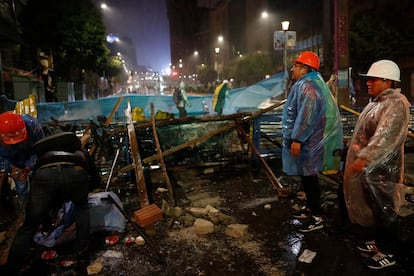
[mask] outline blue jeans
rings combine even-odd
[[[68,165],[55,165],[36,170],[32,178],[28,202],[26,208],[26,215],[25,220],[22,226],[18,231],[11,245],[8,262],[10,268],[18,270],[24,263],[25,257],[33,242],[33,238],[39,226],[48,215],[51,208],[62,206],[64,202],[73,201],[76,211],[76,239],[74,243],[74,248],[75,252],[83,252],[87,250],[89,243],[89,235],[90,231],[89,218],[88,197],[89,187],[89,175],[84,169],[78,166]]]
[[[22,181],[24,182],[14,179],[13,179],[15,183],[16,194],[19,196],[25,196],[29,194],[29,189],[30,189],[28,181]]]

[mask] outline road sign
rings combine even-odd
[[[284,31],[275,31],[274,34],[274,42],[273,42],[275,51],[276,50],[279,50],[284,49],[285,33]],[[296,31],[286,31],[287,44],[286,45],[287,49],[294,49],[296,46]]]

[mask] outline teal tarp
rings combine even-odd
[[[51,122],[52,117],[59,121],[87,121],[91,120],[95,121],[97,116],[102,115],[109,116],[120,96],[116,95],[94,100],[67,102],[37,103],[38,118],[40,122]],[[247,87],[229,90],[229,96],[225,102],[223,115],[233,114],[248,109],[257,109],[261,103],[270,98],[280,95],[283,91],[283,72],[269,78]],[[154,112],[160,110],[164,112],[173,113],[178,117],[178,111],[174,103],[171,95],[153,96],[130,94],[124,94],[123,99],[114,117],[116,121],[121,122],[125,120],[125,111],[129,100],[131,104],[131,108],[136,107],[142,107],[147,118],[151,116],[150,104],[154,104]],[[215,115],[211,107],[212,95],[204,96],[188,96],[191,106],[186,107],[189,116],[199,116],[204,115],[203,106],[203,101],[208,105],[211,115]],[[3,105],[7,110],[14,109],[16,101],[7,100],[3,98]]]

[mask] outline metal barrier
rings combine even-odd
[[[253,122],[253,127],[252,131],[253,143],[263,157],[281,157],[282,133],[282,113],[272,113],[270,114],[264,114],[257,118]]]

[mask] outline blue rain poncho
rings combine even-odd
[[[282,150],[283,170],[288,175],[306,176],[313,175],[320,173],[338,173],[340,157],[334,154],[336,150],[342,149],[343,145],[343,137],[342,128],[338,106],[329,89],[319,72],[310,72],[293,84],[283,111],[282,127],[283,137],[283,146]],[[290,147],[293,141],[301,143],[301,150],[299,158],[293,157],[290,152]]]
[[[370,102],[367,105],[359,116],[355,126],[353,135],[348,145],[348,150],[344,175],[344,194],[349,216],[351,222],[366,227],[377,226],[375,206],[370,202],[373,202],[368,193],[369,184],[385,192],[392,202],[384,203],[391,206],[382,206],[389,209],[393,209],[395,213],[398,213],[400,207],[405,201],[403,194],[404,187],[403,183],[404,169],[404,146],[407,135],[410,115],[409,110],[410,105],[405,96],[400,93],[400,89],[387,89]],[[352,171],[351,166],[358,158],[364,160],[367,165],[363,173],[356,173]]]

